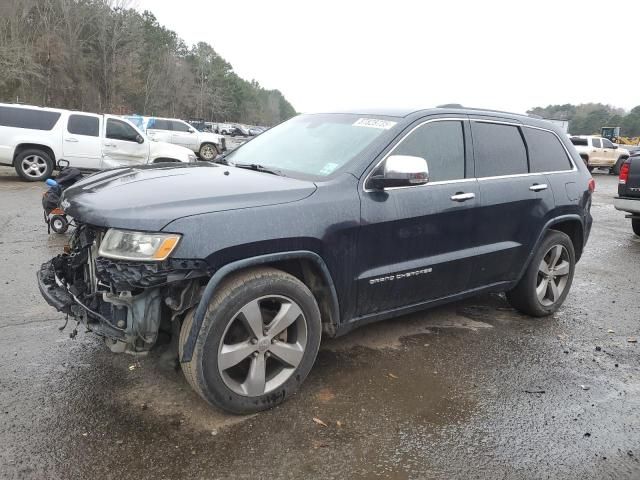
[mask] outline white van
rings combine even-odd
[[[26,181],[40,181],[49,177],[60,159],[68,160],[70,166],[85,170],[97,170],[125,166],[164,162],[196,162],[196,156],[188,149],[171,144],[151,141],[131,123],[119,117],[82,112],[22,105],[6,104],[0,103],[0,164],[14,166],[18,174]]]

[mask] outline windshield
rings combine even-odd
[[[357,115],[345,114],[316,114],[312,115],[301,115],[266,131],[227,156],[228,161],[233,164],[258,164],[266,168],[303,173],[303,174],[323,177],[328,176],[351,161],[377,138],[396,124],[392,121],[372,118],[363,118]]]

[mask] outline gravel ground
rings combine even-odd
[[[111,354],[103,344],[82,330],[74,340],[68,336],[72,326],[61,332],[64,317],[46,305],[39,295],[34,275],[38,265],[59,252],[66,238],[47,234],[40,207],[41,184],[21,183],[10,168],[0,168],[0,287],[0,478],[135,479],[285,478],[508,479],[640,478],[640,364],[637,345],[627,339],[640,336],[640,239],[632,235],[629,221],[611,205],[616,189],[616,177],[596,173],[597,190],[592,211],[595,221],[589,245],[577,268],[573,288],[563,308],[553,318],[533,319],[517,315],[499,295],[490,295],[373,325],[324,343],[313,371],[298,395],[274,410],[247,417],[231,416],[207,406],[192,392],[180,373],[161,360],[162,350],[143,358]]]

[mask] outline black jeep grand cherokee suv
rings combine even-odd
[[[41,293],[52,306],[84,323],[116,352],[144,352],[154,347],[160,331],[173,334],[184,373],[195,390],[207,401],[231,412],[244,413],[272,407],[291,395],[310,372],[323,335],[336,336],[358,326],[487,291],[504,292],[518,310],[537,317],[553,313],[565,300],[591,227],[592,178],[568,139],[550,123],[518,115],[455,108],[408,111],[300,115],[262,134],[213,164],[120,168],[93,175],[64,192],[63,209],[78,222],[66,252],[42,266],[38,276]]]

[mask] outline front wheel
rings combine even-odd
[[[610,169],[610,173],[616,176],[620,174],[620,170],[623,163],[625,162],[626,158],[622,157],[617,160],[617,161],[615,165]]]
[[[546,235],[533,258],[524,275],[514,289],[506,293],[507,298],[511,305],[523,313],[537,317],[550,315],[561,306],[569,292],[573,279],[575,267],[575,253],[573,244],[570,238],[562,232],[551,230]]]
[[[307,376],[316,358],[321,336],[321,322],[319,308],[311,291],[298,279],[282,271],[270,268],[260,268],[248,272],[237,274],[224,281],[210,302],[204,317],[191,361],[181,364],[186,377],[194,389],[210,404],[236,414],[246,414],[274,407],[293,394]],[[193,315],[192,311],[183,322],[180,338],[180,355],[191,330]]]
[[[218,149],[215,145],[208,143],[201,145],[199,152],[199,156],[201,160],[207,161],[211,161],[215,159],[219,153]]]

